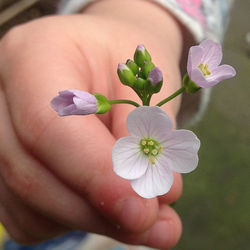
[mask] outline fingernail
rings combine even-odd
[[[136,198],[126,198],[125,200],[119,201],[118,202],[116,206],[116,210],[119,218],[119,222],[121,223],[121,227],[134,232],[138,231],[141,226],[142,222],[145,212],[145,207],[142,201]]]
[[[168,222],[164,220],[160,221],[158,221],[151,229],[147,234],[146,244],[150,246],[153,246],[159,248],[164,248],[169,247],[170,240],[171,236],[171,231],[169,227]],[[157,243],[157,247],[156,245]]]

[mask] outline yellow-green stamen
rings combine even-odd
[[[205,64],[205,67],[203,63],[201,63],[198,67],[202,72],[204,76],[210,75],[211,73],[208,68],[208,64]]]
[[[143,153],[149,158],[149,162],[153,165],[155,164],[156,158],[158,154],[162,152],[162,146],[155,140],[151,138],[143,138],[140,142],[140,148]]]

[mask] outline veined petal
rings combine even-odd
[[[135,192],[139,194],[141,196],[145,198],[153,198],[159,195],[163,195],[169,191],[173,183],[173,175],[171,170],[166,165],[162,165],[160,162],[156,161],[157,162],[153,165],[150,164],[145,174],[141,177],[137,179],[131,181],[131,185]]]
[[[195,69],[193,69],[191,75],[190,74],[190,79],[199,86],[203,88],[210,88],[211,86],[207,79],[206,79],[201,71],[197,68]]]
[[[157,140],[162,138],[162,133],[167,133],[165,132],[171,130],[173,126],[170,118],[160,107],[156,106],[143,106],[137,108],[128,115],[127,122],[127,128],[130,134],[133,136],[141,138],[148,137],[153,138]]]
[[[212,41],[213,40],[204,40],[200,45],[203,51],[203,55],[201,59],[201,61],[204,65],[207,64],[209,65],[209,70],[211,70],[216,67],[221,63],[222,57],[222,49],[220,44]]]
[[[83,99],[80,98],[75,96],[74,98],[73,96],[73,101],[75,104],[76,108],[75,112],[73,112],[71,113],[75,115],[79,114],[83,114],[84,115],[96,113],[97,109],[97,102],[95,98],[93,98],[93,100],[89,98],[87,100]]]
[[[193,67],[194,68],[198,68],[198,67],[201,63],[202,55],[203,51],[201,47],[199,46],[194,46],[190,48],[188,56],[187,67],[187,71],[190,77],[191,77]]]
[[[236,71],[235,70],[232,66],[228,65],[223,65],[216,67],[212,72],[211,77],[208,77],[208,80],[211,81],[217,80],[219,82],[226,79],[234,77],[236,75]]]
[[[200,141],[193,132],[186,130],[176,130],[169,133],[165,141],[161,142],[163,149],[162,153],[159,155],[158,159],[161,164],[166,164],[173,170],[179,173],[187,173],[193,171],[197,167],[198,163],[198,152],[200,145]]]
[[[118,140],[115,144],[112,151],[112,158],[114,170],[115,173],[121,177],[129,180],[136,179],[142,176],[146,171],[149,164],[149,162],[147,158],[140,150],[140,145],[139,147],[140,139],[130,136],[126,137],[124,137]]]

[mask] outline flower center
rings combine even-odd
[[[208,64],[205,64],[205,67],[203,63],[201,63],[198,67],[202,72],[204,76],[210,75],[211,73],[208,68]]]
[[[144,155],[148,156],[148,157],[151,164],[155,164],[155,160],[157,155],[161,152],[162,152],[162,146],[155,140],[151,138],[142,138],[140,142],[140,148]]]

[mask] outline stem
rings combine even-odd
[[[185,88],[186,87],[183,87],[181,88],[175,92],[170,96],[166,98],[157,104],[156,106],[160,106],[159,107],[171,100],[183,92],[184,92]]]
[[[120,99],[118,100],[110,100],[108,101],[110,105],[117,104],[129,104],[133,105],[137,107],[139,107],[141,106],[137,103],[133,101],[124,99]]]
[[[151,96],[153,95],[150,95],[146,96],[146,97],[144,101],[143,102],[144,107],[145,106],[149,106],[150,104]]]

